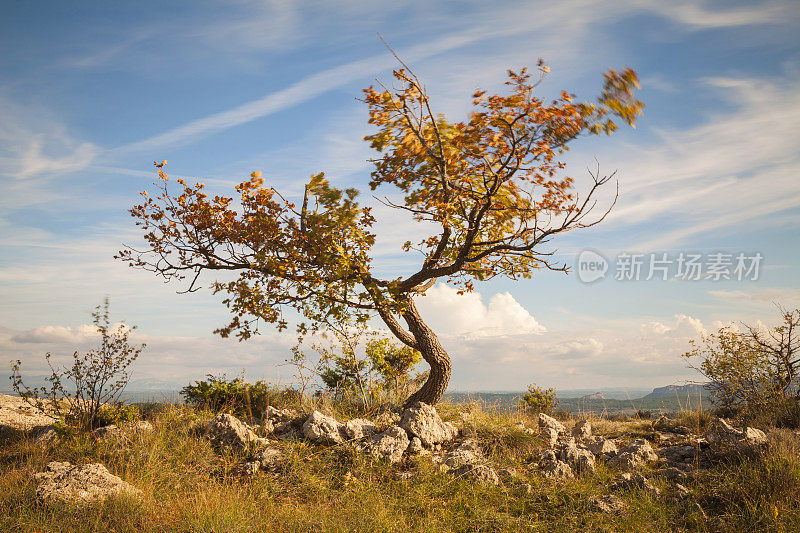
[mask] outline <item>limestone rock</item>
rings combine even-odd
[[[712,430],[705,436],[708,442],[719,447],[726,447],[738,450],[755,450],[767,444],[768,440],[763,431],[749,427],[742,429],[735,428],[728,423],[725,419],[717,418],[714,422]]]
[[[273,421],[273,423],[284,422],[289,422],[293,421],[299,417],[299,413],[295,410],[291,409],[278,409],[272,406],[268,406],[266,412],[265,420]]]
[[[457,447],[448,451],[443,458],[443,462],[448,468],[457,469],[465,465],[478,463],[483,457],[477,442],[472,439],[467,439]]]
[[[572,430],[572,435],[576,440],[580,440],[585,439],[592,436],[592,430],[590,422],[587,420],[579,420],[574,426]]]
[[[554,447],[557,442],[558,438],[558,431],[555,429],[550,427],[546,427],[541,429],[541,433],[545,444],[551,448]]]
[[[408,435],[404,429],[398,426],[392,426],[385,431],[369,438],[364,447],[368,453],[374,457],[387,460],[391,463],[397,463],[401,461],[403,454],[409,446],[410,442]]]
[[[660,495],[660,489],[652,484],[649,480],[639,473],[622,473],[611,483],[610,488],[613,490],[631,490],[636,489],[643,490],[649,493],[654,497]]]
[[[358,440],[378,433],[379,429],[374,423],[369,420],[357,418],[358,419],[352,419],[345,423],[343,430],[344,435],[349,439],[354,440]]]
[[[141,491],[111,473],[101,464],[97,463],[74,466],[68,462],[49,462],[46,471],[35,474],[35,478],[39,483],[36,489],[36,494],[39,499],[46,502],[61,502],[74,503],[80,505],[95,502],[100,502],[111,496],[124,494],[135,497],[141,497]]]
[[[690,463],[699,459],[700,453],[696,447],[688,445],[676,445],[660,448],[657,452],[658,456],[671,463]]]
[[[283,452],[280,448],[272,447],[267,447],[256,453],[253,457],[253,461],[257,461],[259,465],[263,470],[273,471],[279,468],[285,457]]]
[[[257,436],[250,428],[249,426],[237,418],[227,413],[219,413],[207,426],[205,432],[205,437],[211,441],[212,445],[218,448],[230,448],[238,450],[243,449],[252,444],[267,444],[268,440]]]
[[[543,462],[540,468],[540,473],[546,478],[554,480],[561,480],[575,477],[571,468],[566,462],[564,462],[556,459]]]
[[[423,446],[422,441],[417,437],[413,437],[410,442],[409,447],[408,445],[407,452],[410,454],[422,454],[425,450]]]
[[[573,470],[579,472],[595,473],[595,459],[593,454],[587,449],[572,445],[570,446],[566,446],[559,451],[560,459],[570,464]]]
[[[608,462],[611,466],[624,469],[632,469],[640,467],[651,461],[655,461],[659,458],[647,440],[643,439],[638,439],[621,449],[617,455]]]
[[[598,511],[610,514],[614,514],[619,512],[626,506],[625,502],[615,495],[611,494],[601,496],[593,497],[588,500],[589,506]]]
[[[609,458],[614,456],[618,453],[618,449],[614,441],[601,436],[594,436],[584,440],[584,445],[596,456]]]
[[[547,428],[551,428],[555,430],[560,434],[566,433],[566,429],[564,425],[556,419],[549,416],[543,413],[540,413],[538,419],[538,424],[541,429]]]
[[[318,411],[314,411],[302,426],[303,435],[310,440],[322,444],[339,444],[345,441],[342,436],[343,425],[331,417],[325,415]]]
[[[419,437],[424,445],[430,447],[434,445],[453,440],[458,434],[458,430],[452,423],[444,423],[434,407],[421,402],[417,402],[403,412],[400,426],[407,431],[409,435]]]

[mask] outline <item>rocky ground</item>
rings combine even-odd
[[[20,397],[0,393],[0,435],[10,435],[18,433],[27,433],[41,431],[50,428],[56,419],[55,414],[51,411],[43,411],[30,404]]]
[[[434,407],[421,403],[404,410],[388,407],[369,417],[343,420],[322,412],[269,407],[263,420],[250,424],[230,414],[221,412],[209,418],[191,416],[193,423],[175,450],[155,450],[155,440],[171,438],[159,419],[99,428],[82,441],[83,457],[101,460],[80,460],[74,442],[52,429],[53,418],[22,405],[18,399],[3,397],[0,423],[32,438],[23,441],[43,451],[38,468],[19,468],[16,472],[27,471],[33,498],[46,506],[97,507],[107,500],[135,502],[130,505],[147,506],[157,500],[151,481],[155,473],[136,479],[135,468],[154,468],[152,454],[180,453],[187,468],[214,471],[230,487],[264,486],[288,493],[302,488],[309,466],[324,486],[325,469],[339,481],[328,490],[347,490],[372,477],[376,493],[408,492],[435,491],[432,487],[454,483],[476,487],[468,492],[490,501],[502,494],[519,501],[523,508],[564,509],[558,498],[568,498],[570,512],[581,509],[582,516],[557,516],[541,519],[527,511],[508,522],[516,526],[539,523],[545,530],[562,523],[592,525],[628,523],[639,513],[672,514],[678,523],[703,524],[698,530],[737,530],[728,513],[709,513],[708,482],[731,457],[757,457],[769,447],[769,436],[757,428],[735,426],[716,417],[700,432],[670,418],[614,424],[600,419],[560,421],[544,414],[532,419],[487,419],[466,409],[447,407],[446,421]],[[380,473],[407,488],[394,489],[374,477]],[[146,463],[129,464],[130,457],[150,456]],[[440,505],[432,494],[424,494],[432,499],[424,505]],[[196,451],[188,454],[177,450],[182,445]],[[408,509],[401,508],[393,511],[403,517]],[[440,476],[451,481],[434,482]]]

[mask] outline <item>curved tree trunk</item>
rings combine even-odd
[[[408,309],[403,313],[403,317],[407,324],[409,331],[413,336],[416,342],[416,347],[430,367],[430,371],[426,381],[420,389],[409,397],[405,403],[406,407],[418,401],[433,405],[441,399],[447,388],[450,379],[452,366],[449,356],[440,343],[437,336],[423,321],[413,301],[409,299]]]

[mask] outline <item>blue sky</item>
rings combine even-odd
[[[612,262],[606,278],[587,285],[574,274],[543,272],[526,281],[495,280],[460,298],[448,286],[436,286],[420,304],[454,359],[453,390],[518,390],[531,382],[564,388],[649,387],[696,378],[680,358],[690,339],[734,320],[775,322],[774,302],[799,306],[800,166],[800,6],[795,2],[655,2],[632,0],[609,2],[340,2],[4,3],[0,11],[0,352],[38,374],[43,353],[66,354],[93,341],[87,324],[92,307],[109,294],[114,316],[139,326],[137,336],[150,345],[135,369],[138,386],[178,386],[212,371],[290,381],[292,370],[282,365],[293,339],[266,329],[261,338],[245,343],[215,338],[210,331],[226,322],[226,310],[207,292],[182,296],[147,273],[131,270],[111,259],[122,243],[141,242],[126,210],[153,181],[152,161],[167,159],[169,174],[204,181],[212,192],[227,193],[253,170],[262,170],[270,184],[292,196],[312,172],[325,171],[336,185],[361,187],[368,203],[369,147],[360,139],[370,131],[359,90],[389,76],[395,62],[378,37],[379,32],[427,84],[435,109],[456,120],[469,113],[470,93],[476,86],[501,91],[505,69],[532,66],[542,56],[552,71],[540,88],[546,96],[565,89],[587,99],[597,95],[605,69],[632,66],[639,73],[646,110],[637,127],[610,137],[580,139],[569,154],[567,173],[585,184],[589,166],[618,172],[621,197],[605,224],[555,242],[561,260],[573,266],[579,251],[591,247]],[[614,280],[614,258],[620,253],[762,254],[758,280]],[[403,275],[419,264],[419,257],[399,252],[401,243],[422,230],[399,214],[379,208],[377,262],[386,274]]]

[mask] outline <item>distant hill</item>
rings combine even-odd
[[[605,396],[600,392],[595,393],[583,396],[579,399],[586,400],[604,400]]]
[[[684,385],[670,385],[663,387],[654,388],[652,392],[643,398],[684,398],[688,396],[695,398],[699,396],[704,397],[709,395],[708,389],[706,389],[704,384],[688,384]]]

